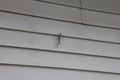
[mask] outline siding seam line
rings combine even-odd
[[[32,17],[45,19],[50,20],[58,21],[62,22],[66,22],[75,24],[79,24],[88,26],[93,27],[103,28],[116,30],[120,30],[120,28],[109,27],[107,26],[97,25],[85,23],[77,22],[65,20],[59,19],[50,18],[46,17],[39,16],[27,14],[15,12],[12,11],[0,10],[0,12],[8,13],[13,14],[25,16]],[[82,9],[81,8],[81,10],[82,10]]]
[[[66,38],[77,39],[89,41],[95,42],[106,43],[111,44],[115,44],[119,45],[120,43],[120,42],[116,42],[103,40],[91,39],[87,38],[83,38],[71,36],[67,36],[63,34],[62,37]],[[58,36],[58,34],[54,34],[48,33],[38,32],[26,30],[22,30],[10,28],[6,28],[0,27],[1,31],[2,30],[14,31],[26,33],[39,34],[53,36]]]
[[[56,5],[68,7],[79,9],[81,9],[91,11],[103,13],[112,14],[116,15],[120,15],[120,13],[108,12],[109,11],[98,10],[87,8],[83,7],[82,5],[82,7],[78,7],[69,5],[61,4],[53,2],[41,0],[34,0],[32,1],[37,1],[47,3]],[[81,2],[82,4],[82,1]]]
[[[26,67],[39,68],[46,68],[53,69],[66,70],[76,71],[89,72],[98,73],[107,74],[120,75],[120,73],[116,72],[112,72],[100,71],[89,70],[81,69],[76,69],[70,68],[56,67],[44,66],[30,65],[20,64],[16,64],[4,63],[0,63],[0,66],[13,66],[22,67]]]
[[[120,58],[118,57],[109,56],[99,55],[92,54],[82,53],[76,52],[62,51],[56,50],[42,49],[36,48],[24,47],[18,46],[4,45],[0,45],[0,47],[14,48],[21,49],[34,50],[43,51],[52,52],[56,52],[62,54],[67,54],[78,55],[89,56],[93,57],[104,58],[113,59],[120,60]]]

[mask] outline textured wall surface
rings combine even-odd
[[[0,0],[0,80],[58,80],[114,80],[120,80],[120,23],[120,8],[119,10],[120,1],[116,0]],[[61,32],[62,36],[60,41],[60,44],[56,48],[58,37]]]

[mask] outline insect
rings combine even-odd
[[[60,45],[61,41],[62,34],[60,33],[58,37],[56,47],[58,47]]]

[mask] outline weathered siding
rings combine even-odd
[[[113,13],[109,13],[113,10],[111,9],[106,10],[110,6],[102,6],[106,8],[102,11],[103,8],[98,5],[94,5],[95,0],[91,0],[91,2],[86,0],[81,0],[83,1],[77,0],[0,0],[0,80],[19,80],[23,79],[30,80],[84,80],[120,80],[120,50],[120,25],[119,20],[120,22],[120,16]],[[59,33],[62,33],[61,43],[57,48],[56,46]],[[114,4],[112,0],[109,4]],[[116,9],[116,13],[120,12]],[[117,8],[114,5],[113,8]]]

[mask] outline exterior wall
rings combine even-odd
[[[119,9],[113,4],[117,3],[112,1],[108,6],[99,7],[100,6],[93,3],[98,3],[94,0],[80,0],[82,1],[76,0],[43,0],[39,1],[29,0],[0,0],[0,80],[19,80],[23,79],[34,80],[88,80],[120,80],[120,40],[120,25],[119,21],[120,21]],[[62,33],[61,43],[57,48],[56,46],[58,37],[60,33]],[[109,9],[109,5],[112,5],[116,10],[113,14],[111,9]],[[104,2],[109,0],[100,0]],[[101,1],[97,4],[102,3]],[[103,7],[105,7],[104,11]],[[96,8],[92,7],[95,6]]]

